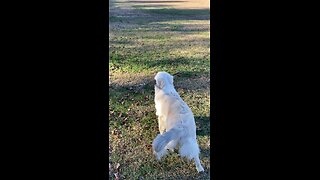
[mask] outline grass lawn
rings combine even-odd
[[[122,179],[210,179],[210,143],[210,116],[209,112],[210,106],[210,78],[209,74],[210,66],[210,12],[209,7],[200,7],[201,1],[209,4],[208,0],[171,1],[146,1],[112,0],[110,4],[109,23],[109,159],[110,163],[109,174],[109,179],[117,179],[116,176]],[[152,141],[159,132],[154,102],[154,76],[159,71],[166,71],[172,74],[177,73],[174,84],[180,95],[193,111],[197,126],[197,137],[201,150],[200,159],[205,169],[205,173],[197,174],[194,163],[180,158],[177,153],[173,153],[158,162],[152,153]]]

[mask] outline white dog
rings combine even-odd
[[[196,127],[194,118],[193,114],[191,110],[187,105],[181,98],[175,89],[173,83],[173,76],[165,72],[158,72],[155,78],[156,82],[155,89],[155,99],[156,115],[158,116],[159,130],[160,132],[154,140],[152,144],[154,153],[159,161],[162,157],[167,154],[167,150],[173,151],[176,146],[179,146],[179,153],[181,157],[186,157],[190,160],[194,159],[197,171],[200,172],[204,170],[200,162],[199,156],[200,150],[197,143],[196,134]]]

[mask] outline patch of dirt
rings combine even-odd
[[[153,73],[152,75],[143,73],[128,73],[120,72],[114,73],[110,72],[109,77],[109,86],[116,86],[114,87],[121,86],[143,86],[150,83],[153,83],[154,77]]]
[[[119,73],[110,73],[109,78],[109,87],[130,87],[133,89],[140,89],[144,87],[146,85],[154,85],[154,77],[156,73],[152,74],[136,73],[123,73],[117,72]],[[176,76],[175,77],[174,84],[177,90],[194,91],[205,91],[209,92],[210,90],[210,77],[206,76],[198,76],[196,75],[192,77],[179,77],[179,75],[178,75]]]
[[[195,91],[193,90],[200,91],[204,91],[209,92],[210,90],[210,78],[206,76],[196,76],[198,77],[186,78],[180,78],[182,79],[177,78],[175,79],[179,80],[174,83],[176,88],[178,89],[182,89],[188,91]]]

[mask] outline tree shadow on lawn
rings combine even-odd
[[[184,16],[190,20],[189,18],[196,17],[196,16],[200,18],[201,16],[202,20],[209,20],[210,16],[210,9],[206,8],[207,9],[184,9],[166,8],[155,8],[153,9],[143,9],[141,10],[150,13],[162,15],[177,16]],[[199,20],[201,19],[196,19]]]
[[[113,3],[126,4],[130,5],[137,8],[136,9],[120,8],[118,7],[116,11],[108,13],[110,14],[108,15],[124,19],[121,20],[126,23],[135,23],[136,21],[141,22],[138,24],[142,25],[144,24],[147,25],[153,23],[158,23],[166,21],[187,20],[210,20],[210,8],[194,9],[187,9],[165,8],[159,8],[165,5],[170,7],[170,3],[177,2],[184,2],[182,1],[130,1],[126,2],[111,2]],[[164,3],[162,4],[151,4],[153,3]],[[145,9],[142,7],[147,7],[151,9]]]
[[[127,20],[132,20],[132,23],[133,22],[140,19],[139,18],[143,19],[145,22],[145,24],[147,24],[166,21],[187,20],[210,20],[210,9],[186,9],[164,8],[158,8],[162,6],[160,6],[154,5],[141,5],[142,8],[142,6],[146,6],[151,9],[138,8],[139,6],[140,5],[136,5],[137,9],[118,8],[118,12],[119,11],[127,12],[122,14],[120,12],[114,14],[112,13],[108,15],[117,17],[121,18],[125,18]],[[146,13],[145,15],[139,12]]]
[[[210,81],[209,77],[204,78],[203,74],[204,75],[205,75],[203,71],[181,71],[183,72],[178,72],[178,74],[172,73],[170,73],[174,75],[174,84],[176,89],[178,90],[182,90],[186,92],[188,92],[209,91],[210,87]],[[153,74],[155,75],[138,78],[133,75],[131,76],[132,81],[128,82],[122,82],[124,83],[110,81],[112,82],[109,84],[109,88],[111,88],[115,90],[121,90],[121,89],[125,90],[129,90],[132,92],[136,92],[138,93],[142,91],[146,94],[150,93],[154,93],[154,86],[155,82],[154,77],[157,73]]]
[[[132,7],[139,8],[150,8],[159,7],[163,7],[168,8],[166,7],[171,7],[171,5],[167,5],[155,4],[149,5],[144,4],[140,5],[132,5]]]
[[[119,3],[174,3],[187,2],[185,1],[162,1],[158,0],[156,1],[134,1],[120,2],[116,2]]]

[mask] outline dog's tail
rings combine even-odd
[[[154,151],[158,153],[158,152],[162,151],[169,142],[175,139],[177,139],[185,135],[185,131],[184,128],[180,127],[175,127],[166,132],[161,135],[162,134],[158,134],[156,138],[153,141],[152,146]]]

